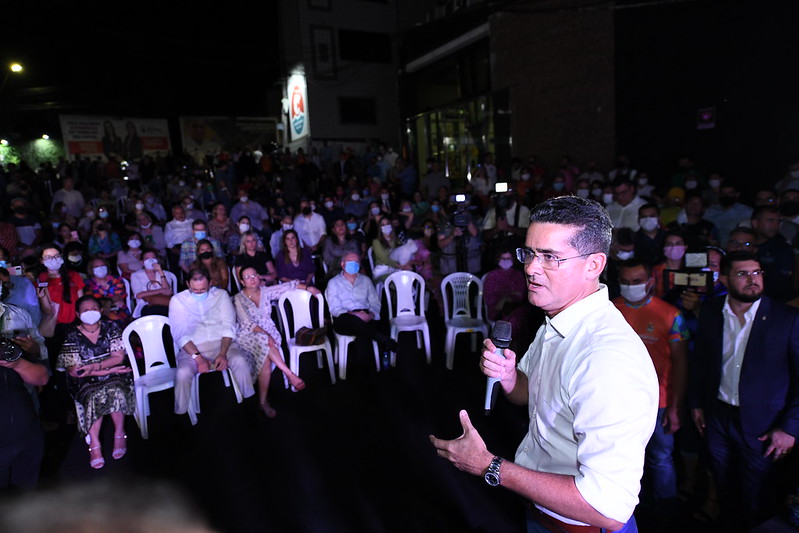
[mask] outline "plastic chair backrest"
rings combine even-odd
[[[135,307],[136,300],[132,297],[131,290],[131,285],[129,281],[125,278],[120,275],[120,279],[121,279],[125,287],[126,293],[126,303],[128,310],[132,315],[134,311]]]
[[[420,302],[420,297],[424,295],[425,287],[425,281],[419,274],[409,271],[401,271],[393,273],[386,278],[383,289],[388,307],[389,319],[399,316],[406,315],[425,316],[424,307]]]
[[[179,292],[178,287],[178,283],[176,275],[170,271],[164,270],[164,274],[167,280],[174,295],[175,295]]]
[[[482,283],[480,279],[471,273],[457,272],[447,276],[442,280],[441,287],[445,310],[445,319],[450,319],[460,316],[482,319]],[[476,295],[473,296],[471,289],[471,284],[476,284],[477,290]],[[451,301],[448,289],[452,292]]]
[[[123,341],[132,367],[134,380],[161,366],[171,367],[167,354],[163,339],[164,327],[169,328],[169,321],[167,317],[158,315],[152,315],[139,318],[128,325],[123,331]],[[140,374],[139,363],[135,358],[130,338],[134,331],[138,336],[142,345],[143,357],[143,370]]]
[[[367,255],[370,267],[370,272],[374,272],[375,265],[373,247],[370,246],[367,250]]]
[[[312,328],[324,325],[324,299],[321,293],[313,296],[309,291],[296,289],[285,292],[280,296],[278,304],[279,312],[284,331],[288,339],[293,339],[296,333],[300,328],[305,327]],[[311,297],[317,298],[318,302],[317,310],[318,310],[317,325],[315,325],[311,314]]]

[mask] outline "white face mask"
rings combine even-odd
[[[621,295],[627,302],[638,302],[645,299],[648,294],[647,283],[636,285],[628,285],[620,284],[620,289]]]
[[[371,208],[371,213],[376,216],[377,215],[380,213],[380,208],[378,207],[375,207]]]
[[[352,194],[351,197],[352,200],[356,202],[360,200],[360,195],[358,194]]]
[[[642,187],[647,185],[648,183],[648,178],[640,178],[638,181],[638,185]]]
[[[577,189],[576,193],[578,197],[584,198],[588,198],[590,193],[589,189]]]
[[[243,224],[239,224],[239,229],[241,233],[244,233],[250,230],[250,225],[245,223],[241,223]]]
[[[285,231],[293,229],[293,224],[283,224],[282,227],[283,231]]]
[[[718,189],[719,188],[721,184],[721,180],[717,179],[710,179],[708,183],[709,183],[710,187],[714,189]]]
[[[43,262],[46,268],[50,270],[55,271],[60,269],[64,262],[62,258],[57,258],[55,259],[50,259]]]
[[[88,310],[80,313],[80,318],[81,322],[85,324],[90,325],[96,324],[100,320],[102,316],[100,311],[94,310]]]
[[[135,249],[140,247],[141,245],[141,241],[137,239],[132,239],[127,242],[129,248],[133,248]]]
[[[695,180],[685,181],[685,189],[687,190],[691,190],[696,188],[697,187],[697,183]]]
[[[634,251],[632,251],[618,250],[616,253],[616,257],[620,260],[625,261],[634,257]]]
[[[393,229],[391,225],[383,225],[385,226],[381,226],[381,231],[385,236],[389,236],[392,233]]]
[[[240,198],[240,202],[242,203],[246,203],[248,202],[248,198],[247,196],[243,196]]]
[[[606,193],[602,195],[602,200],[605,205],[609,204],[613,202],[613,194],[611,193]]]
[[[658,217],[645,217],[640,219],[639,223],[641,227],[646,231],[650,232],[655,230],[658,226]]]
[[[149,270],[153,270],[156,264],[157,265],[158,263],[158,259],[154,258],[148,258],[143,262],[145,269]]]
[[[104,278],[107,276],[108,272],[108,268],[105,266],[101,266],[97,267],[93,267],[93,273],[96,278]]]
[[[135,209],[138,210],[143,210],[144,208],[145,207],[143,203],[136,203],[135,205]]]
[[[389,200],[389,194],[387,193],[383,193],[381,194],[381,198],[384,202],[385,201]]]
[[[504,270],[510,269],[513,265],[513,259],[500,259],[498,263],[499,267],[503,269]]]
[[[92,220],[95,218],[95,214],[94,211],[87,211],[85,216],[90,220]]]
[[[524,181],[528,181],[530,178],[532,176],[528,173],[523,173],[525,174],[521,174],[521,179]]]
[[[328,201],[324,204],[327,209],[332,209],[334,205],[332,201]]]

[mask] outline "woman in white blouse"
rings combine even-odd
[[[273,364],[284,373],[295,390],[302,390],[305,386],[304,381],[291,371],[286,364],[280,352],[282,339],[271,317],[271,302],[278,299],[284,292],[297,288],[306,289],[313,294],[319,294],[319,290],[313,287],[307,287],[295,280],[290,282],[268,287],[262,286],[257,270],[251,267],[244,267],[241,272],[243,283],[242,291],[233,298],[238,319],[238,332],[237,339],[243,350],[253,355],[254,361],[252,370],[253,380],[257,381],[260,404],[267,417],[273,418],[277,413],[267,402],[267,393]]]

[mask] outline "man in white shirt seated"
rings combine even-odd
[[[613,202],[607,206],[607,211],[610,216],[614,229],[626,227],[636,231],[640,228],[638,212],[640,208],[648,202],[638,196],[635,183],[630,179],[626,177],[618,177],[612,181],[613,197]]]
[[[236,328],[236,314],[229,294],[225,291],[210,286],[210,275],[205,268],[192,268],[187,275],[189,288],[172,297],[169,304],[169,317],[172,336],[179,351],[177,355],[177,372],[175,384],[175,414],[185,414],[189,407],[192,381],[197,373],[204,373],[215,370],[223,371],[229,368],[238,385],[243,397],[247,398],[255,394],[249,363],[234,339]]]
[[[303,245],[310,248],[313,254],[321,247],[322,241],[327,232],[327,230],[323,215],[313,212],[307,199],[303,199],[300,203],[301,214],[294,219],[294,228],[297,232]]]
[[[193,237],[192,220],[186,217],[185,210],[181,204],[174,204],[171,210],[173,219],[165,224],[164,239],[166,244],[169,261],[170,269],[176,272],[180,272],[178,266],[181,246],[185,241]]]
[[[357,336],[359,349],[350,353],[373,354],[371,342],[376,341],[382,350],[397,352],[397,342],[378,330],[376,322],[380,314],[380,300],[371,278],[360,273],[360,256],[355,253],[348,253],[342,257],[341,266],[342,272],[329,280],[325,295],[333,321],[333,328],[338,334]]]

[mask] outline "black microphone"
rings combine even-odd
[[[493,326],[490,337],[492,342],[496,348],[495,353],[502,355],[502,350],[509,347],[512,336],[512,324],[506,321],[498,320]],[[487,416],[493,408],[496,400],[500,378],[494,378],[488,377],[485,400],[485,412]]]

